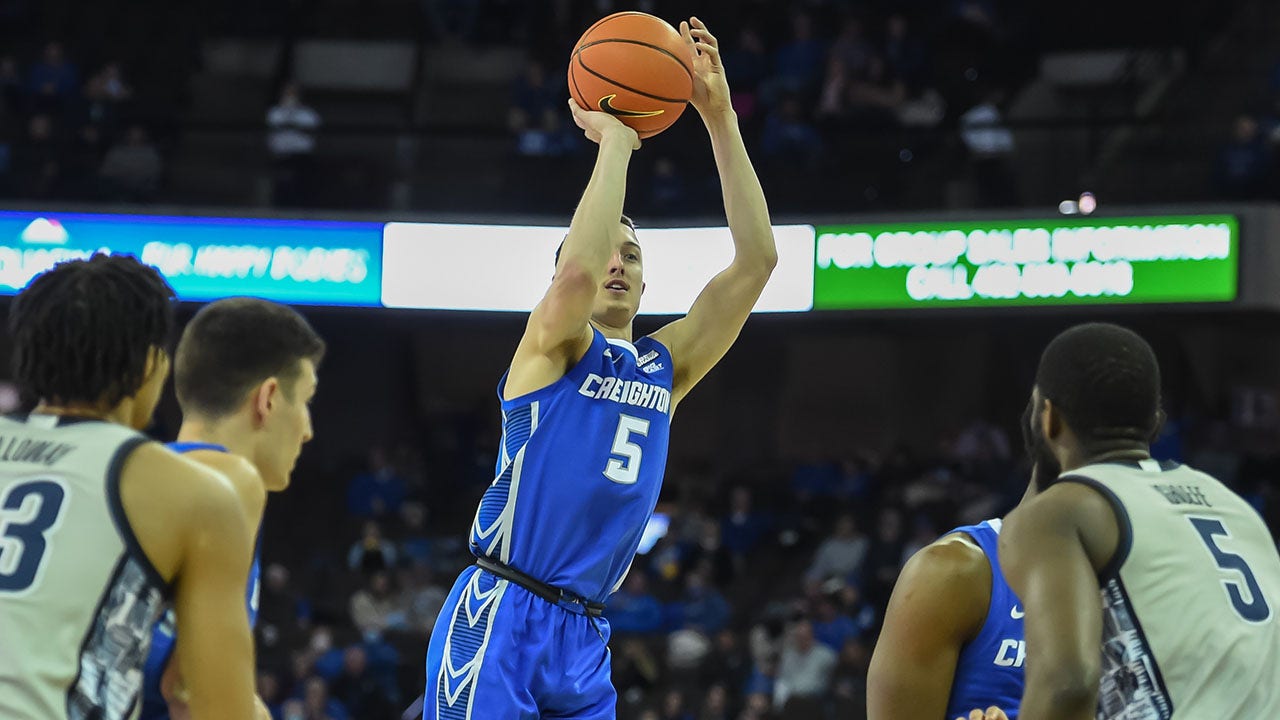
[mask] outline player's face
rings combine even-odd
[[[268,491],[280,491],[287,487],[303,445],[312,438],[313,432],[310,411],[310,404],[316,392],[318,380],[314,363],[308,359],[300,361],[300,369],[289,392],[280,392],[270,414],[265,419],[266,441],[259,467]]]
[[[133,408],[130,424],[134,429],[142,430],[150,425],[170,371],[170,359],[168,353],[162,348],[152,347],[145,370],[145,378],[134,398]]]
[[[614,237],[613,252],[598,292],[593,315],[596,320],[611,327],[622,327],[630,323],[637,313],[644,287],[642,253],[634,232],[627,225],[619,223],[617,232]]]

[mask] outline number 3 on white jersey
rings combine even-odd
[[[632,440],[632,435],[647,436],[651,422],[646,419],[620,414],[610,458],[603,473],[611,481],[621,484],[633,484],[637,481],[642,457],[642,448]]]

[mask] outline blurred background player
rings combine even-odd
[[[1025,649],[1022,607],[1002,574],[997,550],[1003,520],[997,518],[955,529],[916,553],[904,566],[893,591],[868,673],[868,717],[875,720],[905,717],[942,718],[968,717],[971,710],[997,706],[1014,719],[1024,686]],[[1033,467],[1032,477],[1022,502],[1028,501],[1037,491],[1037,469]],[[1027,434],[1028,453],[1033,451]]]
[[[184,418],[177,440],[168,447],[225,475],[234,484],[247,519],[249,547],[254,548],[245,596],[251,625],[257,618],[259,586],[258,536],[267,493],[285,490],[303,445],[313,437],[309,406],[317,388],[317,366],[323,356],[326,345],[301,315],[286,306],[254,298],[232,298],[212,303],[199,310],[185,328],[175,354],[174,384]],[[141,720],[187,717],[181,678],[170,661],[175,641],[173,617],[169,613],[156,626],[147,665]],[[269,718],[267,708],[259,701],[258,717]]]
[[[0,510],[4,515],[0,564],[0,716],[9,720],[46,720],[59,717],[116,720],[131,717],[136,707],[153,624],[172,604],[184,643],[176,658],[188,682],[191,717],[200,720],[252,717],[253,705],[253,646],[242,600],[250,555],[249,534],[237,496],[225,478],[180,457],[137,432],[149,424],[170,369],[166,344],[172,329],[172,291],[156,271],[130,257],[95,255],[89,260],[67,261],[36,277],[15,300],[10,312],[14,375],[25,397],[39,402],[31,414],[0,418]]]
[[[424,717],[516,718],[521,717],[614,718],[617,697],[610,681],[609,626],[600,616],[605,601],[622,583],[658,497],[665,465],[670,419],[678,404],[731,347],[778,259],[764,197],[739,132],[715,39],[697,18],[681,25],[695,68],[693,103],[710,133],[735,248],[734,262],[707,285],[686,316],[633,343],[632,325],[644,288],[641,250],[632,225],[622,215],[628,163],[639,143],[636,133],[612,116],[571,106],[575,121],[599,147],[596,165],[559,254],[553,283],[534,311],[499,390],[504,421],[497,476],[480,503],[471,535],[471,550],[479,560],[460,575],[437,621],[429,646]]]
[[[1280,559],[1273,539],[1256,510],[1214,478],[1186,466],[1153,460],[1148,449],[1162,422],[1159,366],[1150,345],[1132,331],[1110,324],[1082,324],[1054,338],[1042,355],[1031,399],[1030,431],[1040,469],[1057,469],[1039,495],[1009,515],[1000,540],[1000,558],[1010,584],[1025,604],[1029,664],[1021,720],[1105,718],[1280,718],[1280,625],[1275,616],[1280,597]]]

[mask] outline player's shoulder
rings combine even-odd
[[[147,486],[153,492],[173,500],[185,498],[189,500],[180,504],[198,507],[207,504],[211,508],[221,507],[228,499],[237,500],[236,488],[227,476],[215,469],[177,453],[159,443],[146,442],[133,449],[121,472],[132,482]]]
[[[250,517],[256,520],[261,514],[266,502],[266,487],[259,470],[249,459],[237,454],[215,450],[196,450],[185,454],[185,458],[215,471],[223,476],[230,484]]]
[[[990,564],[983,549],[968,535],[962,532],[953,532],[938,539],[916,552],[904,566],[903,574],[938,584],[965,583],[990,577]]]

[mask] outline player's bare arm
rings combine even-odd
[[[1059,482],[1009,515],[1000,537],[1000,561],[1009,584],[1024,602],[1027,649],[1026,686],[1019,716],[1022,720],[1092,720],[1095,715],[1101,667],[1102,610],[1097,572],[1109,562],[1118,545],[1119,531],[1113,509],[1099,493],[1079,483]]]
[[[973,639],[982,628],[988,609],[992,581],[990,565],[981,549],[957,535],[950,535],[922,549],[907,562],[895,586],[887,609],[883,628],[873,654],[868,675],[868,719],[873,720],[895,720],[899,718],[944,718],[960,653],[965,643]]]
[[[125,465],[120,492],[125,511],[142,548],[161,575],[172,580],[175,590],[174,604],[179,640],[177,651],[179,667],[189,693],[187,702],[194,720],[254,717],[254,659],[252,639],[244,606],[244,584],[251,563],[250,536],[242,503],[228,479],[213,471],[157,445],[145,445],[135,450]]]
[[[622,214],[626,187],[626,175],[632,153],[640,144],[637,134],[614,117],[602,112],[582,110],[570,99],[570,106],[575,122],[599,148],[594,170],[572,219],[551,286],[529,317],[525,333],[515,353],[505,389],[508,400],[536,390],[557,381],[586,351],[592,340],[590,322],[593,306],[610,258],[614,250],[612,240]]]
[[[215,470],[229,481],[244,513],[250,562],[252,562],[252,548],[256,546],[258,530],[261,524],[266,502],[266,489],[261,475],[249,459],[226,452],[199,450],[188,453],[185,457]],[[161,684],[162,692],[169,706],[171,720],[185,720],[192,717],[188,706],[189,688],[179,672],[179,662],[171,661],[166,669]],[[255,696],[255,718],[263,720],[271,716],[262,698]]]
[[[681,23],[680,30],[694,56],[693,103],[709,132],[722,189],[724,205],[735,248],[734,258],[730,266],[714,277],[694,302],[687,316],[662,328],[653,336],[670,350],[675,366],[673,404],[679,402],[715,365],[732,346],[779,260],[764,195],[742,139],[719,52],[718,41],[697,17]]]

